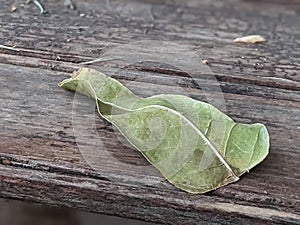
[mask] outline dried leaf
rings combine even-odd
[[[261,162],[267,156],[269,147],[269,136],[266,127],[261,124],[246,124],[236,123],[230,118],[211,105],[185,96],[177,95],[159,95],[146,98],[138,97],[116,80],[92,69],[84,68],[75,73],[73,77],[59,84],[63,88],[81,93],[96,99],[97,108],[101,116],[116,126],[127,139],[151,164],[155,166],[170,183],[183,190],[192,193],[205,193],[238,180],[240,176]]]
[[[254,43],[252,44],[266,42],[266,39],[263,37],[259,35],[248,35],[250,36],[239,37],[241,38],[237,38],[233,41],[236,43]]]

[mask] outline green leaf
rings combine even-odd
[[[75,73],[73,77],[62,82],[60,86],[65,89],[77,92],[95,98],[99,114],[119,129],[126,138],[151,164],[155,166],[168,181],[182,190],[192,193],[205,193],[238,180],[240,176],[264,160],[268,153],[269,147],[269,136],[266,127],[262,124],[245,124],[237,123],[210,104],[180,95],[159,95],[146,98],[138,97],[116,80],[92,69],[84,68]]]

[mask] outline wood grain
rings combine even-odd
[[[75,12],[62,7],[58,1],[48,1],[45,5],[51,14],[38,16],[38,11],[31,5],[19,5],[16,13],[9,12],[10,2],[6,1],[0,11],[0,44],[15,47],[19,52],[0,48],[0,196],[58,206],[65,206],[163,224],[298,224],[300,220],[300,179],[299,175],[300,117],[300,56],[299,51],[300,30],[300,8],[297,1],[225,1],[149,1],[111,1],[108,6],[105,1],[88,0],[84,1],[78,0]],[[162,93],[182,93],[206,102],[208,94],[215,99],[224,98],[223,105],[218,105],[237,121],[248,122],[260,122],[266,124],[270,132],[271,144],[270,154],[264,162],[242,177],[240,181],[204,195],[191,195],[178,190],[164,180],[162,176],[146,162],[144,158],[125,141],[113,127],[96,115],[94,102],[58,88],[56,84],[80,67],[79,63],[99,58],[109,51],[127,44],[132,47],[132,54],[136,49],[130,43],[145,40],[165,41],[189,48],[200,58],[209,60],[209,75],[199,71],[193,77],[178,68],[160,63],[137,62],[125,67],[117,60],[94,64],[90,66],[118,79],[137,94],[144,96]],[[261,34],[269,41],[265,44],[255,45],[234,44],[232,39],[247,34]],[[143,56],[150,57],[160,53],[159,49],[154,49]],[[131,57],[130,52],[122,51],[123,55]],[[82,106],[75,108],[77,99]],[[213,80],[206,78],[213,75]],[[205,84],[206,90],[200,88]],[[171,57],[179,57],[171,53]]]

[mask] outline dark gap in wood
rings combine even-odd
[[[100,176],[100,174],[93,173],[85,171],[86,172],[81,172],[73,168],[71,169],[59,167],[52,166],[26,160],[28,161],[18,159],[11,156],[5,155],[0,154],[0,164],[13,167],[27,169],[32,170],[43,171],[51,173],[55,173],[59,174],[72,176],[79,177],[85,177],[97,179],[105,181],[110,181],[110,180],[104,177]]]
[[[93,59],[94,58],[81,57],[75,55],[51,52],[42,52],[38,53],[34,52],[19,50],[21,51],[0,50],[0,52],[5,54],[9,53],[10,55],[23,56],[35,58],[40,59],[53,60],[56,62],[61,62],[72,63],[77,64],[76,67],[84,67],[79,64]],[[224,75],[214,74],[212,75],[219,81],[237,83],[237,84],[242,83],[251,84],[255,85],[288,90],[300,91],[300,84],[293,81],[295,84],[280,83],[275,81],[263,79],[250,79],[239,77],[228,76]],[[152,66],[136,65],[132,65],[122,68],[112,62],[109,62],[110,67],[114,68],[125,69],[136,71],[147,72],[151,72],[159,74],[169,75],[181,77],[190,77],[186,72],[174,69],[166,68],[160,68]],[[55,66],[53,68],[40,65],[33,66],[29,64],[7,63],[13,65],[20,65],[33,68],[51,69],[52,70],[62,72],[72,72],[73,70],[58,68],[60,69],[56,69]]]

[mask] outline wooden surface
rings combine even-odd
[[[18,51],[0,48],[0,197],[17,199],[57,206],[67,206],[95,212],[137,219],[162,224],[300,224],[300,179],[299,174],[300,146],[300,6],[298,1],[251,1],[233,0],[225,1],[133,1],[116,1],[76,0],[77,10],[72,11],[62,5],[62,1],[53,0],[44,3],[50,13],[41,16],[33,5],[17,5],[18,11],[10,13],[11,1],[5,1],[0,7],[0,45],[15,46]],[[209,68],[222,91],[226,108],[226,113],[237,121],[265,123],[269,129],[271,142],[270,154],[265,161],[245,175],[238,182],[203,195],[193,195],[180,191],[165,181],[161,175],[149,165],[139,153],[122,140],[111,125],[96,116],[96,133],[88,124],[95,112],[93,102],[87,99],[83,104],[83,114],[72,117],[74,95],[57,87],[57,83],[70,76],[71,72],[79,68],[79,63],[101,57],[105,51],[140,40],[152,40],[165,41],[188,47],[200,57],[209,61]],[[116,61],[96,63],[90,66],[118,79],[136,93],[145,96],[169,92],[178,88],[186,94],[200,100],[206,100],[206,93],[195,84],[195,80],[172,66],[138,62],[125,68]],[[232,39],[247,34],[259,34],[264,36],[269,42],[256,45],[234,44]],[[196,77],[197,82],[204,84],[211,90],[215,83],[210,83],[200,72]],[[91,134],[78,140],[78,130]],[[155,49],[145,55],[159,54]]]

